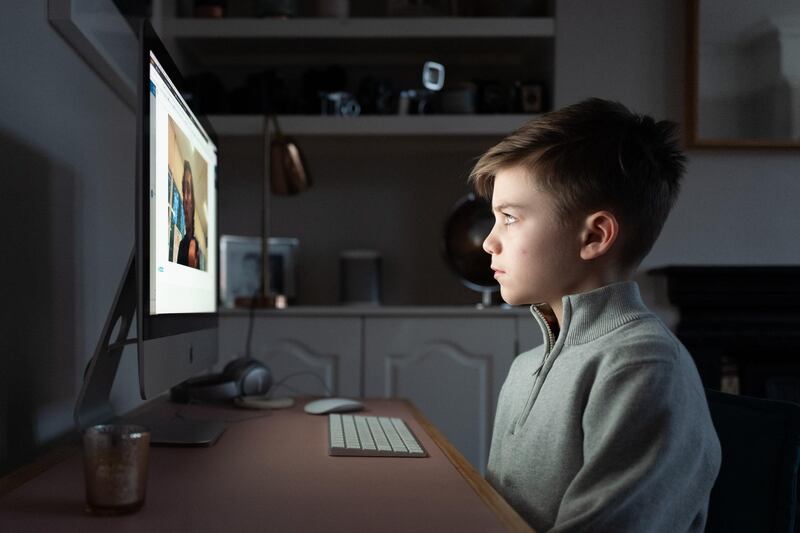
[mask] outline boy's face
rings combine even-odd
[[[495,176],[492,199],[492,208],[495,215],[495,223],[492,230],[483,243],[484,250],[492,255],[492,268],[501,287],[501,295],[507,303],[514,305],[546,302],[552,306],[561,304],[561,296],[571,293],[580,283],[583,265],[580,256],[580,233],[576,224],[566,227],[558,221],[552,195],[540,189],[535,178],[531,179],[522,168],[515,167],[499,171]]]

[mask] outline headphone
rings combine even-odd
[[[263,396],[268,392],[272,384],[272,374],[269,368],[258,360],[248,357],[241,357],[230,362],[226,365],[222,373],[198,377],[187,380],[173,387],[170,391],[171,400],[178,403],[201,402],[223,402],[251,396]]]

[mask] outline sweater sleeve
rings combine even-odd
[[[705,521],[710,490],[716,475],[713,458],[714,452],[707,431],[707,406],[695,388],[685,382],[671,361],[658,359],[622,367],[595,384],[589,394],[582,420],[584,434],[583,465],[568,487],[560,505],[553,532],[613,531],[618,533],[647,531],[671,533],[702,530]]]

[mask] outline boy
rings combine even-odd
[[[490,254],[503,299],[511,305],[528,304],[543,333],[544,345],[517,356],[500,393],[486,478],[537,531],[666,532],[703,532],[711,489],[720,467],[720,445],[711,421],[702,384],[689,353],[658,318],[646,308],[631,277],[657,237],[677,195],[685,161],[675,139],[675,124],[635,115],[620,104],[593,98],[533,120],[484,153],[469,177],[479,194],[490,198],[496,221],[482,247]]]

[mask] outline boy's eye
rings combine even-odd
[[[512,215],[505,213],[501,213],[504,218],[504,224],[507,225],[513,224],[517,219]]]

